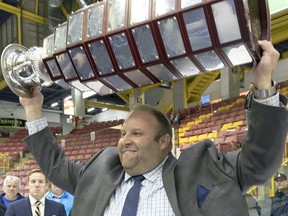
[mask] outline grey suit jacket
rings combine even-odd
[[[206,140],[184,151],[177,161],[171,154],[163,166],[163,180],[165,189],[176,216],[248,216],[247,206],[242,195],[250,186],[265,183],[274,174],[281,164],[282,156],[288,128],[288,112],[282,107],[267,106],[254,102],[252,108],[252,120],[244,146],[241,151],[219,154],[213,142]],[[49,129],[45,129],[24,139],[25,142],[43,171],[54,183],[75,196],[72,216],[83,215],[84,211],[86,216],[102,216],[111,196],[124,177],[124,172],[119,160],[116,148],[107,148],[98,153],[84,166],[81,162],[69,161],[59,147]]]
[[[29,198],[25,198],[11,203],[10,204],[5,214],[5,216],[30,216],[34,215],[32,213],[31,206]],[[63,204],[47,199],[45,199],[45,205],[44,212],[44,216],[66,216],[66,212]]]

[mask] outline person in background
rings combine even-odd
[[[244,107],[246,116],[247,124],[250,124],[251,122],[251,115],[250,117],[251,112],[250,112],[252,104],[253,93],[255,88],[255,83],[253,82],[252,81],[249,85],[248,93],[245,99]]]
[[[60,203],[64,205],[67,216],[68,216],[73,205],[74,198],[75,197],[62,189],[58,187],[51,182],[51,190],[46,194],[46,198],[50,200],[52,200]]]
[[[175,116],[174,112],[171,112],[170,115],[170,124],[173,125],[174,120]]]
[[[29,197],[11,203],[7,209],[5,216],[27,216],[31,215],[36,216],[66,216],[64,205],[51,200],[45,199],[45,195],[48,189],[48,181],[45,176],[40,169],[34,169],[28,172],[28,184],[27,186],[29,190]]]
[[[21,185],[20,179],[16,176],[7,175],[3,182],[3,192],[5,192],[0,195],[0,216],[4,216],[6,211],[9,206],[10,203],[24,198],[24,196],[23,196],[19,193]]]
[[[176,114],[173,112],[171,112],[170,117],[170,124],[173,126],[179,126],[180,124],[180,109]]]
[[[169,119],[160,111],[148,105],[139,105],[132,110],[124,122],[121,131],[121,136],[117,148],[111,147],[103,149],[99,152],[85,164],[79,161],[71,161],[58,145],[57,141],[52,135],[42,111],[42,106],[44,98],[40,91],[40,85],[34,86],[31,99],[20,97],[20,102],[24,108],[27,120],[26,125],[30,135],[23,140],[46,176],[55,184],[74,195],[74,203],[70,215],[75,216],[116,216],[125,215],[128,197],[133,202],[131,191],[137,191],[137,202],[129,208],[137,212],[133,215],[157,216],[161,215],[170,216],[249,216],[247,205],[243,195],[251,186],[265,183],[277,171],[281,164],[288,128],[288,112],[286,108],[287,101],[280,101],[280,97],[272,81],[273,72],[278,62],[279,54],[270,41],[258,41],[262,49],[262,58],[253,71],[255,89],[251,109],[252,122],[249,126],[244,146],[241,150],[236,152],[218,153],[215,144],[210,140],[205,140],[193,145],[182,152],[177,160],[172,154],[172,129]]]
[[[276,187],[276,191],[274,197],[272,198],[271,211],[271,212],[270,216],[284,216],[288,215],[288,185],[287,176],[283,173],[277,173],[274,178],[275,183]]]

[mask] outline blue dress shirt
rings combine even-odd
[[[62,195],[63,196],[58,197],[53,194],[52,191],[51,191],[46,194],[46,198],[57,202],[63,204],[65,208],[66,214],[68,216],[72,208],[74,199],[74,196],[65,191]]]

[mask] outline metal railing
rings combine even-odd
[[[9,170],[10,166],[10,157],[9,153],[0,153],[0,168],[2,173],[3,173]]]

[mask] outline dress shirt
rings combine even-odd
[[[281,106],[279,99],[279,92],[277,92],[277,94],[271,97],[270,97],[263,99],[258,99],[254,98],[254,100],[262,104],[271,105],[269,106],[274,106],[278,107]]]
[[[66,213],[67,216],[68,216],[72,208],[74,199],[74,196],[65,191],[64,192],[62,195],[63,196],[58,197],[54,195],[52,191],[49,191],[46,195],[46,197],[47,199],[55,201],[64,205]]]
[[[137,211],[137,216],[173,216],[175,215],[168,199],[163,183],[162,176],[162,172],[163,166],[167,158],[153,170],[143,175],[146,179],[142,181],[142,187],[140,191],[138,206]],[[104,216],[121,216],[122,211],[126,197],[129,191],[133,187],[134,182],[130,175],[129,176],[126,172],[123,182],[117,187],[115,192],[111,198],[109,203],[105,211]]]
[[[33,216],[36,208],[36,202],[37,200],[33,197],[30,195],[29,196],[30,203],[31,205],[32,214]],[[41,203],[39,206],[40,211],[41,215],[42,216],[44,216],[45,198],[44,196],[43,198],[39,200]]]

